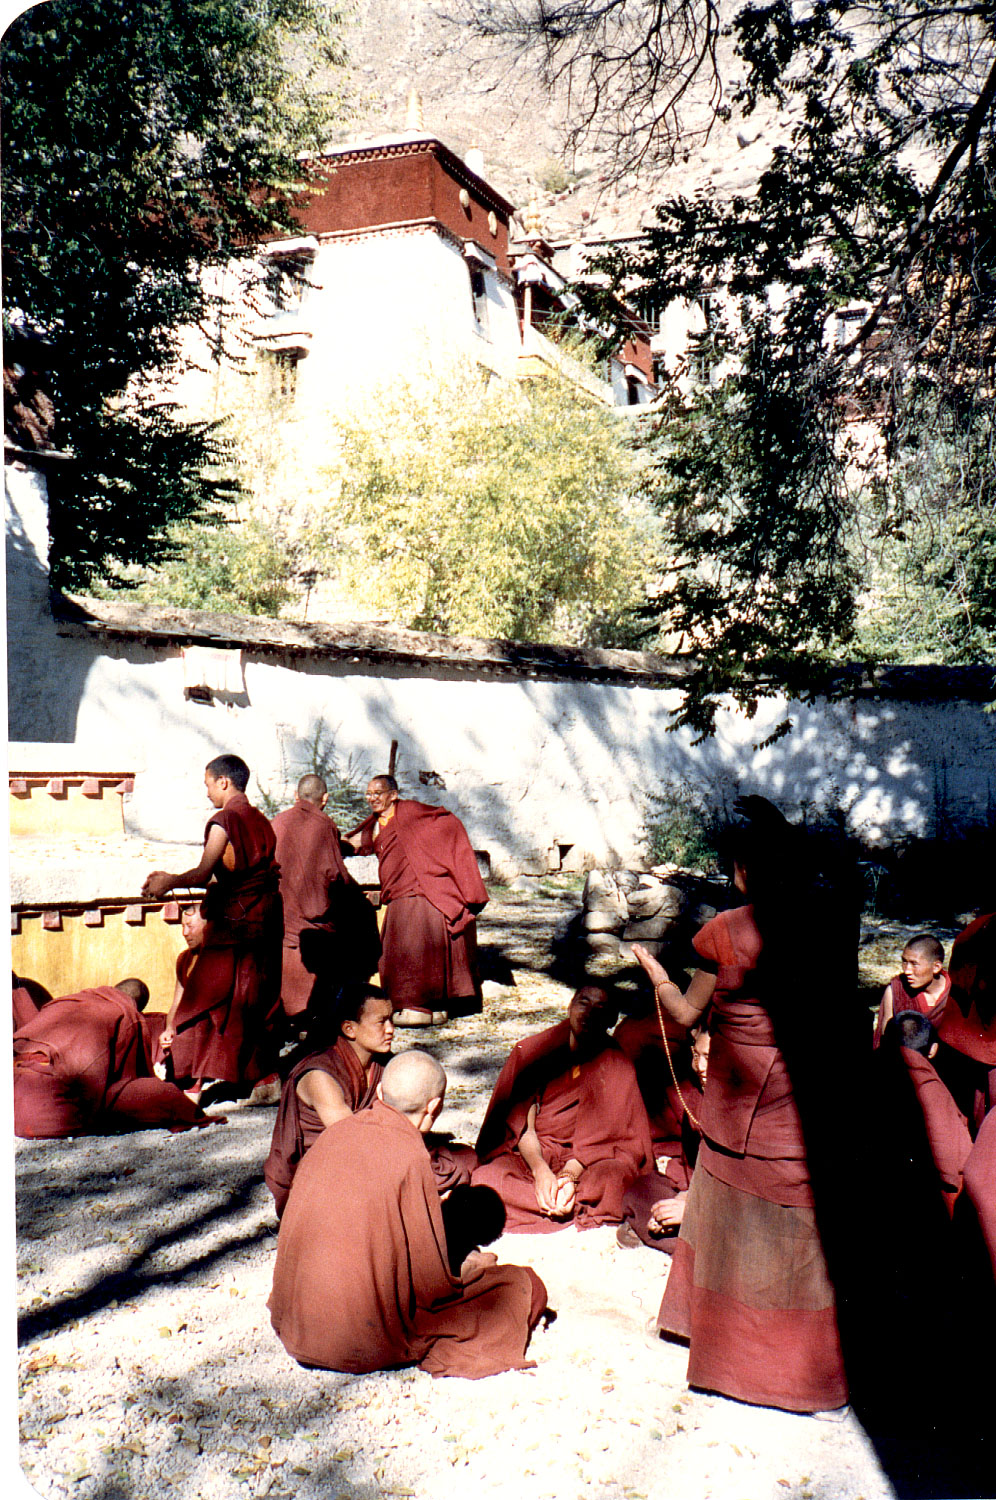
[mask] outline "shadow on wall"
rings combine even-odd
[[[4,473],[7,488],[6,537],[8,736],[12,741],[73,742],[87,675],[97,654],[83,641],[65,641],[58,636],[52,613],[46,560],[39,556],[40,540],[32,540],[21,514],[44,506],[44,477],[35,471],[9,465]]]

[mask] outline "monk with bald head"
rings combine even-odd
[[[178,1088],[154,1076],[150,1048],[141,1013],[150,998],[147,985],[138,978],[125,978],[113,986],[103,986],[50,1000],[14,1033],[14,1134],[26,1138],[54,1138],[164,1126],[176,1130],[209,1123],[209,1117]]]
[[[342,981],[366,981],[374,971],[381,951],[374,910],[346,868],[341,852],[339,829],[327,813],[328,791],[324,779],[310,772],[299,780],[294,805],[274,817],[272,825],[276,840],[276,860],[280,868],[284,919],[281,991],[282,1010],[289,1019],[303,1016],[313,995],[321,999]]]
[[[581,987],[571,999],[566,1020],[517,1044],[500,1074],[475,1147],[481,1163],[471,1182],[495,1188],[506,1207],[509,1232],[541,1232],[559,1229],[570,1223],[582,1228],[623,1221],[623,1192],[637,1177],[651,1169],[654,1161],[649,1122],[633,1065],[607,1033],[618,1017],[618,1008],[601,986]]]
[[[444,1218],[424,1142],[443,1106],[447,1076],[438,1061],[414,1049],[391,1059],[385,1069],[374,1104],[324,1130],[297,1169],[281,1223],[270,1306],[272,1325],[288,1352],[302,1364],[357,1374],[415,1364],[434,1374],[475,1378],[525,1366],[528,1340],[546,1305],[545,1287],[528,1267],[498,1266],[493,1255],[471,1250],[455,1274],[450,1265]]]

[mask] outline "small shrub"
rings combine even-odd
[[[659,791],[648,794],[644,828],[644,840],[648,861],[652,865],[667,863],[714,872],[719,870],[719,847],[720,819],[707,802],[701,790],[677,777],[664,780]]]

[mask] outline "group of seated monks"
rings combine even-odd
[[[815,1246],[805,1148],[786,1064],[762,996],[773,984],[753,903],[715,917],[694,939],[696,971],[684,991],[645,950],[634,950],[653,987],[654,1009],[619,1020],[619,994],[585,983],[571,997],[564,1020],[517,1043],[501,1070],[473,1149],[436,1130],[446,1091],[446,1071],[426,1050],[390,1053],[396,1027],[412,1006],[353,976],[323,1008],[308,1007],[308,1032],[279,1063],[282,1085],[265,1175],[280,1224],[270,1309],[273,1326],[289,1353],[306,1365],[356,1372],[414,1364],[434,1373],[476,1377],[526,1365],[531,1332],[548,1312],[544,1284],[529,1266],[500,1265],[487,1247],[502,1235],[614,1225],[619,1246],[675,1253],[658,1328],[691,1341],[689,1380],[743,1400],[813,1411],[846,1399],[834,1328],[833,1290]],[[210,798],[225,816],[209,822],[203,858],[242,877],[183,918],[187,950],[178,963],[177,993],[164,1023],[143,1016],[149,993],[137,979],[56,999],[15,978],[14,1101],[16,1133],[36,1137],[208,1123],[201,1096],[206,1077],[246,1076],[245,1022],[266,985],[260,955],[273,918],[272,860],[253,857],[267,841],[233,775],[213,762],[206,777]],[[898,1151],[897,1172],[913,1171],[946,1222],[959,1223],[967,1203],[996,1272],[996,920],[982,916],[958,936],[946,971],[943,946],[931,933],[912,936],[874,1018],[868,1076],[895,1105],[892,1128],[924,1149]],[[804,1391],[792,1387],[807,1358],[807,1337],[785,1332],[791,1321],[822,1329],[812,1347],[835,1368]],[[745,865],[734,864],[736,889],[749,894],[751,861],[764,862],[748,845]],[[150,876],[151,895],[206,874]],[[184,1029],[193,1010],[198,1057],[185,1059]],[[781,1266],[783,1223],[801,1246]],[[766,1369],[775,1348],[787,1374]],[[740,1363],[723,1351],[741,1339]]]

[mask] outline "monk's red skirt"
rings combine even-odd
[[[778,1206],[713,1178],[700,1162],[695,1170],[658,1320],[660,1330],[689,1339],[688,1384],[751,1403],[802,1412],[832,1409],[847,1402],[847,1389],[836,1320],[834,1294],[811,1208]]]
[[[460,934],[452,935],[442,914],[421,895],[410,895],[387,903],[381,938],[382,952],[379,969],[382,984],[392,1001],[395,1010],[412,1009],[428,1011],[450,1009],[453,1000],[472,1000],[478,989],[474,971],[476,964],[476,932],[473,924]],[[459,1006],[460,1014],[477,1006]]]

